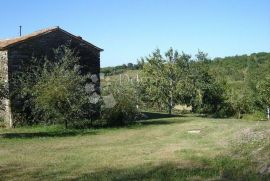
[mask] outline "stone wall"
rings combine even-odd
[[[0,51],[0,81],[2,81],[6,83],[8,83],[8,51]],[[0,100],[3,108],[3,110],[0,110],[0,117],[5,120],[7,124],[11,124],[11,119],[10,104],[9,99],[2,99],[4,100]],[[13,125],[9,125],[11,126]]]
[[[23,62],[27,62],[33,57],[37,58],[46,56],[50,59],[53,55],[53,50],[61,45],[65,44],[69,44],[71,48],[77,52],[79,57],[81,57],[80,62],[81,66],[83,67],[82,72],[90,72],[93,74],[99,74],[100,70],[100,54],[99,50],[95,49],[94,47],[90,47],[88,44],[81,41],[72,37],[65,33],[59,30],[60,31],[55,31],[39,37],[34,38],[18,44],[9,48],[8,56],[9,62],[9,73],[16,71],[18,67],[22,65]]]
[[[7,73],[7,69],[8,67],[7,68],[8,63],[7,65],[8,59],[8,51],[0,51],[0,77],[1,81],[6,81],[8,80]]]

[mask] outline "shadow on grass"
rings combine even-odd
[[[178,166],[171,164],[166,164],[161,166],[149,167],[132,168],[126,169],[118,169],[112,170],[114,169],[109,169],[94,173],[84,174],[78,178],[74,178],[74,180],[115,180],[119,181],[136,180],[190,180],[194,179],[199,180],[205,180],[208,178],[212,178],[216,177],[219,173],[216,169],[208,168],[178,168]]]
[[[186,117],[187,116],[179,115],[172,115],[164,113],[144,112],[142,113],[146,116],[144,118],[139,121],[137,121],[125,126],[117,126],[115,127],[107,125],[93,125],[94,130],[88,129],[69,129],[71,130],[65,129],[52,130],[42,131],[34,131],[30,129],[29,128],[30,132],[24,132],[26,131],[18,132],[0,133],[0,138],[14,139],[19,138],[25,139],[29,138],[50,137],[67,137],[81,135],[96,135],[99,130],[100,129],[121,128],[127,127],[130,128],[135,128],[153,125],[160,125],[177,124],[182,123],[189,122],[192,120],[180,119],[165,119],[168,118]]]
[[[234,170],[232,169],[228,169],[222,170],[221,168],[207,167],[195,167],[181,168],[181,166],[177,166],[172,164],[165,164],[165,165],[148,168],[143,167],[138,169],[130,168],[132,169],[116,170],[105,170],[100,172],[85,174],[77,178],[74,178],[74,180],[115,180],[119,181],[136,180],[167,180],[169,181],[174,180],[176,181],[181,180],[186,181],[205,180],[225,181],[232,180],[244,180],[248,181],[259,180],[268,180],[268,176],[259,174],[254,171],[250,170],[250,172],[245,173],[243,169],[238,169]]]
[[[0,166],[0,180],[45,180],[60,180],[59,177],[61,177],[62,175],[66,175],[69,173],[66,171],[61,171],[53,172],[46,170],[45,172],[43,169],[30,167],[25,165],[15,164],[5,164],[7,165]]]
[[[62,180],[95,180],[99,181],[108,180],[122,181],[133,180],[186,180],[190,178],[200,178],[200,180],[204,180],[207,178],[211,178],[215,177],[218,173],[217,169],[207,168],[177,168],[177,166],[172,164],[167,164],[159,166],[143,166],[133,168],[133,167],[125,169],[114,169],[106,168],[108,169],[103,169],[97,172],[92,172],[80,174],[72,175],[72,171],[68,173],[68,168],[66,171],[56,170],[52,171],[48,169],[44,168],[35,168],[27,169],[25,166],[19,165],[8,164],[1,168],[0,169],[0,175],[3,180],[19,179],[26,180],[28,179],[33,180],[53,180],[57,179]]]
[[[186,117],[183,115],[169,114],[165,113],[153,112],[141,112],[145,115],[145,119],[144,117],[143,120],[154,119],[170,118],[179,117]]]
[[[6,133],[0,134],[0,138],[14,139],[15,138],[29,138],[46,137],[65,137],[81,135],[96,135],[97,133],[97,131],[91,130],[93,131],[89,131],[73,130],[57,130],[59,131],[43,132],[26,132],[10,133]]]
[[[173,124],[177,124],[189,122],[192,120],[142,120],[144,121],[140,121],[136,122],[138,123],[142,126],[158,125],[166,125]]]
[[[145,116],[145,117],[141,119],[142,120],[135,122],[142,126],[155,125],[164,125],[173,124],[189,122],[192,120],[184,119],[165,119],[168,118],[174,118],[187,117],[183,115],[179,115],[173,114],[172,115],[164,113],[147,112],[143,112],[143,113]]]
[[[150,164],[133,167],[129,167],[121,169],[111,168],[104,168],[97,171],[91,170],[81,173],[82,169],[76,165],[72,167],[61,165],[52,170],[43,165],[45,167],[39,167],[35,168],[17,164],[9,164],[0,166],[0,175],[3,180],[79,180],[113,180],[117,181],[138,180],[213,180],[217,181],[234,180],[244,180],[248,181],[259,180],[268,180],[270,174],[265,175],[258,173],[250,163],[245,161],[222,157],[222,158],[209,160],[202,164],[196,166],[192,165],[185,165],[178,163],[166,163],[156,166]]]
[[[180,168],[177,165],[169,163],[158,166],[145,166],[145,165],[123,169],[112,169],[108,168],[95,172],[84,173],[80,173],[75,175],[69,175],[73,173],[72,172],[62,170],[56,170],[52,171],[48,169],[44,168],[34,168],[28,169],[24,166],[20,165],[6,165],[2,169],[0,166],[0,174],[3,180],[17,179],[28,180],[26,179],[35,180],[84,180],[95,180],[99,181],[108,180],[122,181],[133,180],[192,180],[193,177],[196,180],[205,180],[208,178],[216,178],[220,172],[215,168],[199,168],[201,167],[193,168],[192,167],[186,168]]]

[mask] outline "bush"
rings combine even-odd
[[[106,121],[109,126],[120,126],[125,125],[131,123],[136,120],[139,116],[140,115],[139,111],[137,107],[138,103],[138,100],[136,94],[136,90],[134,86],[134,85],[127,83],[123,84],[115,83],[108,87],[104,90],[104,94],[107,95],[103,97],[104,99],[104,104],[102,108],[102,118]]]
[[[214,113],[214,115],[213,116],[217,118],[224,118],[233,117],[235,114],[235,110],[233,108],[230,103],[224,102],[226,103],[222,103],[218,111]]]
[[[262,112],[258,111],[254,111],[256,112],[249,114],[245,114],[243,115],[243,119],[247,120],[256,121],[266,120],[267,118],[266,119],[266,114]]]
[[[80,73],[79,59],[72,50],[65,46],[61,46],[54,51],[56,61],[49,60],[39,61],[41,62],[46,62],[42,65],[37,66],[37,69],[31,69],[32,71],[20,77],[21,87],[19,94],[23,97],[23,103],[32,111],[28,112],[23,111],[17,116],[24,119],[20,120],[26,120],[29,124],[29,113],[32,118],[34,123],[39,123],[43,122],[50,123],[64,123],[67,129],[68,125],[74,126],[78,125],[82,128],[82,120],[89,120],[86,126],[91,125],[92,119],[99,113],[99,99],[100,97],[95,86],[94,80],[98,80],[89,74],[83,75]]]

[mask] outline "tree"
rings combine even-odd
[[[134,67],[133,63],[128,63],[127,66],[127,68],[132,70]]]
[[[159,48],[150,56],[146,58],[145,63],[143,67],[143,75],[145,78],[143,82],[141,82],[141,86],[143,86],[148,99],[150,101],[157,104],[161,107],[166,107],[170,115],[173,107],[176,103],[180,103],[183,99],[183,93],[184,85],[188,82],[187,78],[189,65],[189,57],[184,54],[180,55],[177,51],[174,51],[171,47],[165,54],[165,59],[161,54]]]
[[[211,60],[208,58],[208,54],[203,52],[203,51],[198,50],[198,53],[195,55],[197,59],[197,61],[209,62]]]
[[[226,79],[221,78],[217,78],[216,73],[210,71],[210,65],[211,59],[207,57],[207,53],[199,51],[196,57],[198,58],[190,63],[190,70],[189,74],[190,78],[190,84],[188,84],[188,90],[186,96],[186,101],[190,100],[190,104],[192,105],[193,112],[213,114],[219,117],[225,114],[223,111],[227,97],[227,91],[228,87]]]
[[[138,69],[142,69],[145,63],[143,58],[139,59],[141,60],[137,60],[137,65]]]
[[[46,61],[43,70],[40,75],[36,84],[33,88],[34,100],[36,107],[41,110],[45,113],[47,118],[61,121],[65,123],[65,127],[67,128],[69,123],[75,123],[84,119],[93,119],[94,114],[98,111],[96,104],[99,102],[99,95],[95,91],[95,85],[90,82],[91,76],[90,74],[82,75],[80,72],[79,59],[72,50],[66,47],[62,47],[55,50],[55,54],[58,58],[57,59],[58,61],[52,64],[51,61]]]
[[[237,89],[231,88],[231,90],[228,101],[232,107],[232,108],[236,114],[238,119],[240,119],[242,114],[249,113],[251,112],[252,108],[252,104],[251,95],[247,87],[242,87],[241,89]]]
[[[124,63],[122,66],[123,69],[126,69],[127,67],[126,63],[125,65]]]
[[[96,93],[95,86],[91,81],[92,75],[88,74],[82,75],[80,71],[79,58],[76,56],[74,51],[65,46],[61,46],[55,50],[54,53],[56,61],[46,59],[42,61],[44,64],[30,70],[32,71],[19,78],[22,86],[20,90],[22,95],[27,95],[24,104],[29,103],[29,105],[33,119],[39,119],[35,122],[40,122],[40,119],[46,122],[55,122],[64,123],[67,129],[68,124],[76,124],[83,120],[87,119],[92,120],[98,109],[99,95]]]
[[[264,104],[267,109],[269,109],[270,105],[270,75],[268,75],[264,78],[266,79],[261,80],[258,85],[259,95],[261,102]]]

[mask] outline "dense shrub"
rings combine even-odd
[[[106,121],[108,125],[113,126],[119,126],[128,124],[136,120],[140,114],[138,108],[137,109],[138,101],[135,86],[134,84],[127,83],[123,83],[121,84],[116,82],[105,88],[103,92],[105,96],[103,96],[104,102],[104,104],[102,110],[102,118]]]
[[[79,59],[72,50],[65,46],[62,46],[54,51],[56,61],[49,60],[39,61],[45,63],[30,70],[31,71],[18,78],[21,86],[18,93],[23,99],[24,106],[30,110],[30,112],[23,111],[19,113],[20,118],[26,117],[23,119],[19,120],[18,124],[29,124],[29,119],[36,123],[44,122],[47,123],[65,123],[66,128],[69,125],[73,126],[77,124],[81,125],[82,120],[92,120],[98,113],[99,109],[99,105],[98,105],[100,97],[96,91],[95,84],[91,80],[92,76],[90,74],[82,75],[80,71]]]

